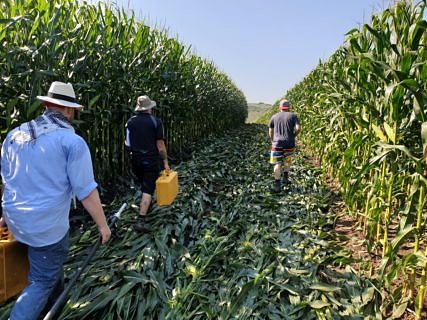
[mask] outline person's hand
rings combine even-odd
[[[5,227],[6,227],[6,222],[3,216],[2,218],[1,216],[0,221],[0,228]]]
[[[109,241],[109,240],[111,236],[111,231],[107,224],[104,226],[99,228],[99,231],[101,235],[102,240],[102,244],[104,244]]]
[[[168,164],[166,164],[164,165],[164,169],[167,175],[168,174],[169,174],[171,170]]]

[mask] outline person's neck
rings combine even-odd
[[[45,113],[53,113],[60,117],[61,118],[68,121],[70,124],[72,120],[70,118],[65,111],[65,108],[61,108],[49,107],[50,108],[46,108]]]

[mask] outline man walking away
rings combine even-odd
[[[292,112],[290,112],[291,105],[289,101],[284,99],[280,101],[279,106],[280,112],[276,113],[271,119],[269,123],[269,136],[272,143],[270,159],[270,163],[274,165],[274,177],[273,192],[279,193],[282,187],[281,179],[282,171],[281,164],[284,163],[283,174],[283,182],[285,185],[289,184],[289,173],[293,154],[295,147],[295,137],[301,130],[301,128],[298,117]]]
[[[131,157],[132,170],[139,181],[142,193],[142,198],[140,204],[138,221],[134,224],[134,229],[138,232],[148,232],[150,229],[146,219],[147,213],[150,206],[155,191],[156,181],[160,174],[160,160],[162,160],[165,171],[170,171],[167,156],[167,152],[164,140],[165,140],[163,125],[161,119],[152,115],[152,108],[156,107],[156,102],[151,100],[148,96],[144,95],[137,98],[137,104],[135,108],[136,115],[130,118],[127,122],[125,128],[126,133],[125,140],[125,145],[130,149]]]
[[[97,225],[102,238],[102,243],[106,243],[112,234],[107,224],[94,177],[91,156],[86,142],[76,134],[71,124],[74,118],[74,111],[83,107],[76,102],[74,90],[70,83],[52,82],[47,96],[38,96],[46,108],[43,114],[31,121],[22,124],[8,133],[1,150],[1,172],[4,189],[2,198],[3,216],[0,220],[0,227],[6,224],[18,242],[28,245],[28,256],[30,267],[27,286],[18,298],[10,315],[10,320],[37,320],[48,301],[54,301],[63,289],[63,266],[68,254],[69,244],[68,240],[69,214],[72,198],[76,195]]]

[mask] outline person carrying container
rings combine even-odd
[[[282,185],[281,179],[282,173],[282,161],[283,163],[283,182],[285,185],[289,184],[289,173],[292,159],[291,157],[295,148],[295,138],[301,130],[301,126],[298,118],[295,113],[290,112],[291,105],[289,101],[285,99],[280,101],[279,106],[280,111],[271,117],[269,124],[269,136],[272,143],[270,158],[270,162],[274,167],[274,177],[273,192],[280,192]]]
[[[1,175],[4,188],[2,199],[3,216],[0,220],[0,227],[7,225],[17,241],[28,245],[28,257],[30,268],[28,276],[28,285],[15,302],[10,315],[10,320],[37,319],[43,311],[49,308],[63,289],[64,278],[63,265],[67,257],[69,248],[69,215],[72,198],[76,195],[97,225],[102,239],[102,243],[106,243],[111,235],[101,203],[93,173],[91,156],[87,144],[74,130],[71,124],[74,118],[75,110],[84,107],[76,102],[73,86],[69,83],[53,82],[46,96],[37,96],[46,108],[42,115],[11,130],[2,145],[1,154]]]
[[[164,169],[169,172],[170,168],[168,163],[167,150],[165,144],[165,140],[163,124],[160,118],[152,115],[152,108],[156,107],[156,102],[151,100],[148,96],[144,95],[137,98],[137,104],[135,108],[136,115],[132,116],[127,122],[125,126],[125,145],[130,149],[132,170],[139,182],[142,193],[139,210],[139,215],[133,227],[138,232],[147,232],[151,230],[146,220],[147,213],[150,207],[156,186],[156,179],[160,176],[161,168],[160,160],[162,160]]]

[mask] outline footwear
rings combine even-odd
[[[275,180],[274,183],[272,191],[275,193],[279,193],[281,190],[281,181],[279,180]]]
[[[288,185],[290,184],[289,177],[289,176],[288,172],[284,172],[283,175],[283,177],[282,181],[284,185]]]
[[[145,220],[145,217],[139,216],[133,226],[134,230],[141,233],[144,232],[148,232],[152,230]]]

